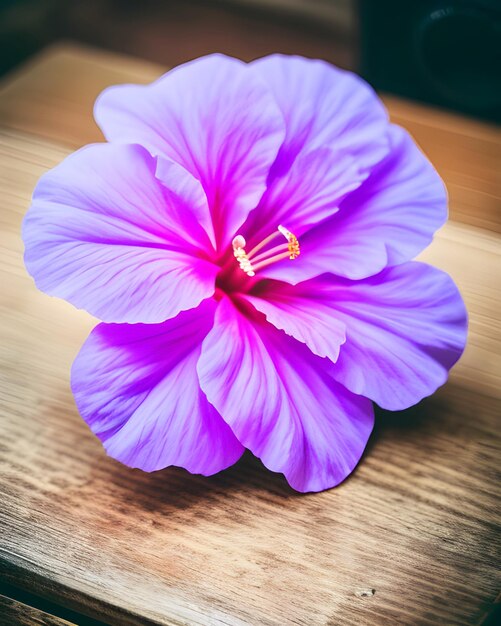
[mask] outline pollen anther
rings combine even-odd
[[[290,256],[290,260],[294,260],[298,256],[300,255],[300,248],[298,240],[293,233],[281,225],[279,225],[278,229],[283,236],[287,239],[288,243],[288,249]]]
[[[252,277],[256,274],[253,270],[252,265],[245,251],[246,240],[242,235],[238,235],[232,240],[233,251],[234,255],[238,262],[240,267],[248,276]]]

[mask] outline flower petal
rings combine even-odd
[[[139,143],[155,154],[165,155],[183,166],[201,181],[208,198],[218,243],[223,249],[257,203],[265,189],[268,171],[276,156],[285,134],[282,115],[266,85],[255,77],[241,61],[216,54],[193,61],[174,69],[149,86],[129,85],[112,87],[103,92],[95,105],[95,118],[108,140],[129,143]]]
[[[176,318],[157,325],[99,324],[92,332],[75,360],[72,370],[72,388],[79,411],[92,430],[102,441],[109,455],[130,466],[152,471],[172,465],[183,467],[192,472],[207,475],[213,474],[233,464],[242,455],[243,447],[200,389],[196,371],[202,341],[212,324],[215,302],[208,300],[197,309],[179,314]]]
[[[301,240],[301,256],[292,263],[282,261],[263,270],[260,275],[296,284],[327,272],[353,279],[363,278],[376,274],[388,265],[394,265],[411,260],[430,243],[436,230],[444,224],[447,218],[447,198],[445,188],[437,172],[415,144],[406,131],[393,125],[389,132],[391,143],[391,151],[388,157],[374,169],[369,179],[343,201],[339,211],[332,217],[309,231]]]
[[[195,307],[204,299],[213,295],[218,267],[204,258],[211,247],[207,235],[197,222],[206,202],[199,184],[189,173],[176,166],[176,183],[168,190],[155,176],[157,161],[142,147],[101,144],[82,149],[43,176],[35,189],[32,206],[26,215],[23,227],[26,266],[41,290],[65,299],[105,321],[157,323],[174,316],[180,311]]]
[[[341,347],[338,359],[331,371],[333,377],[354,393],[369,397],[385,409],[400,410],[409,407],[432,393],[446,381],[448,371],[461,355],[466,341],[467,315],[459,292],[448,275],[423,263],[409,262],[385,270],[376,276],[358,282],[326,275],[298,286],[304,298],[309,296],[311,310],[319,303],[326,309],[330,307],[332,319],[346,326],[346,341]],[[317,341],[323,338],[323,326],[318,332]],[[293,314],[292,299],[287,313]],[[318,331],[312,328],[311,335]],[[324,319],[327,325],[327,313]]]
[[[350,393],[330,377],[325,367],[325,361],[313,355],[305,346],[277,330],[262,318],[251,320],[237,310],[229,299],[223,299],[219,304],[213,328],[204,341],[198,367],[200,383],[208,398],[226,420],[241,443],[258,456],[270,470],[284,473],[290,485],[298,491],[318,491],[329,488],[344,480],[354,468],[361,456],[373,426],[373,413],[370,401]]]
[[[309,281],[293,286],[275,281],[260,281],[249,294],[240,296],[249,302],[259,311],[265,314],[268,321],[277,328],[283,330],[289,335],[306,344],[315,355],[322,357],[327,357],[334,362],[338,359],[340,348],[346,341],[346,328],[345,323],[333,315],[332,302],[323,300],[322,288],[316,291],[316,281]]]
[[[165,186],[164,192],[169,200],[169,207],[172,212],[172,218],[176,220],[173,225],[177,238],[191,242],[195,246],[200,247],[212,254],[216,249],[215,235],[210,211],[205,193],[200,182],[185,169],[177,163],[159,156],[157,160],[157,165],[154,176]],[[210,242],[210,247],[206,243],[207,238]]]
[[[288,172],[271,183],[264,194],[258,207],[251,213],[243,231],[251,244],[267,235],[281,223],[299,237],[310,228],[336,213],[343,199],[361,184],[364,177],[352,157],[345,155],[340,156],[334,151],[327,148],[320,148],[311,152],[299,155]]]
[[[286,137],[273,168],[271,177],[283,175],[300,152],[306,153],[321,147],[328,147],[340,155],[347,154],[355,157],[361,170],[367,171],[384,157],[388,149],[386,130],[388,122],[387,114],[381,101],[367,83],[354,74],[337,68],[323,61],[276,54],[251,62],[251,68],[267,83],[280,107],[286,123]]]

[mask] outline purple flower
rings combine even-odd
[[[357,465],[373,426],[372,401],[387,409],[402,410],[436,391],[464,348],[467,316],[458,290],[446,273],[410,260],[431,242],[433,234],[446,220],[446,192],[438,175],[404,130],[389,123],[385,110],[374,92],[356,76],[319,61],[276,55],[249,64],[214,54],[181,66],[148,86],[125,85],[107,89],[96,102],[95,116],[109,143],[83,147],[41,178],[24,223],[25,261],[40,290],[65,299],[102,320],[85,342],[72,368],[72,387],[80,413],[114,459],[150,472],[173,464],[207,476],[230,466],[249,448],[272,471],[282,472],[296,491],[319,491],[340,483]]]

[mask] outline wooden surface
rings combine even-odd
[[[451,190],[451,222],[443,229],[423,258],[449,271],[460,286],[470,312],[470,336],[466,353],[445,387],[415,408],[400,414],[381,413],[369,447],[355,474],[336,490],[302,497],[288,488],[284,479],[265,470],[249,455],[231,469],[207,480],[173,468],[152,474],[129,469],[108,458],[77,414],[69,387],[69,367],[94,320],[67,304],[38,292],[23,268],[19,228],[37,178],[77,146],[100,138],[92,119],[92,101],[104,86],[118,82],[147,82],[162,69],[129,59],[71,47],[52,50],[10,78],[0,94],[0,378],[1,457],[0,556],[3,581],[110,624],[144,624],[357,626],[443,624],[481,624],[500,590],[499,482],[501,385],[501,308],[500,183],[495,176],[496,163],[499,172],[500,146],[492,127],[389,98],[391,117],[410,129],[433,158]]]
[[[75,626],[75,625],[68,621],[49,614],[45,612],[4,596],[0,594],[0,626]]]

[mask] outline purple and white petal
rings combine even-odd
[[[327,272],[353,279],[360,279],[376,274],[389,265],[395,265],[411,260],[431,243],[434,234],[447,220],[447,194],[442,181],[434,168],[415,144],[407,132],[400,127],[392,126],[389,133],[391,141],[391,151],[387,158],[375,168],[368,180],[346,197],[337,213],[306,233],[301,240],[301,255],[294,263],[280,262],[265,269],[261,275],[295,284]]]
[[[177,67],[150,85],[127,85],[112,87],[104,91],[96,102],[95,117],[108,140],[126,143],[140,143],[152,153],[166,156],[180,164],[201,181],[209,202],[217,241],[221,250],[225,247],[245,220],[249,211],[257,205],[265,189],[269,170],[275,159],[285,134],[283,117],[264,81],[258,80],[243,62],[226,56],[214,54]]]
[[[245,300],[249,302],[259,311],[265,314],[267,320],[277,328],[307,345],[312,352],[318,356],[329,358],[333,363],[337,360],[341,346],[346,342],[346,327],[344,322],[333,314],[332,300],[323,298],[324,294],[322,288],[316,289],[316,281],[307,281],[294,286],[276,281],[260,281],[249,293],[241,296]]]
[[[276,54],[252,62],[250,66],[255,73],[266,82],[281,110],[286,123],[286,137],[270,175],[270,180],[287,172],[298,155],[325,147],[333,150],[340,156],[347,154],[355,158],[361,171],[367,172],[384,157],[388,150],[386,131],[388,120],[386,111],[381,101],[367,83],[354,74],[337,68],[323,61]]]
[[[385,270],[376,276],[358,282],[327,275],[292,287],[288,285],[278,285],[269,297],[269,302],[254,297],[252,303],[265,313],[271,322],[286,327],[287,331],[308,345],[312,351],[322,354],[322,346],[331,359],[337,357],[336,363],[330,369],[332,376],[354,393],[368,397],[385,409],[400,410],[409,407],[432,393],[446,381],[449,370],[459,358],[465,346],[467,326],[467,315],[459,292],[448,275],[423,263],[409,262]],[[339,324],[345,326],[346,340],[336,354],[336,345],[329,343]],[[321,324],[315,323],[315,316],[321,317]]]
[[[208,300],[197,309],[179,314],[176,318],[158,325],[99,324],[92,332],[75,360],[72,370],[72,388],[79,411],[92,430],[101,440],[109,455],[127,465],[147,471],[157,470],[173,465],[182,467],[193,473],[211,475],[233,464],[242,455],[243,447],[200,389],[196,367],[204,337],[211,328],[215,303]]]
[[[262,317],[251,320],[239,311],[229,299],[225,298],[219,303],[213,328],[204,341],[198,369],[201,386],[208,398],[231,427],[240,442],[262,460],[270,470],[284,473],[290,485],[299,492],[318,491],[335,486],[347,477],[359,461],[373,426],[373,414],[371,402],[346,390],[329,376],[324,360],[317,357],[305,346],[277,330]]]
[[[174,233],[176,237],[191,243],[207,252],[209,256],[213,254],[216,248],[215,236],[211,214],[205,192],[199,180],[197,179],[179,164],[158,155],[155,176],[164,186],[164,192],[169,201],[168,205],[171,218],[174,222]]]
[[[23,228],[26,266],[41,290],[64,299],[107,322],[157,323],[175,316],[181,311],[195,307],[204,299],[213,295],[218,267],[207,259],[211,248],[209,238],[198,222],[207,206],[201,185],[187,172],[178,166],[170,190],[156,178],[157,161],[143,147],[106,144],[97,144],[80,150],[43,176],[35,189],[32,205],[25,218]]]
[[[365,176],[360,170],[354,158],[347,155],[340,155],[328,148],[319,148],[309,152],[300,154],[288,172],[279,178],[275,179],[264,194],[258,207],[249,215],[249,219],[243,229],[250,243],[259,239],[282,224],[299,237],[313,226],[333,215],[337,212],[342,201],[360,185]]]

